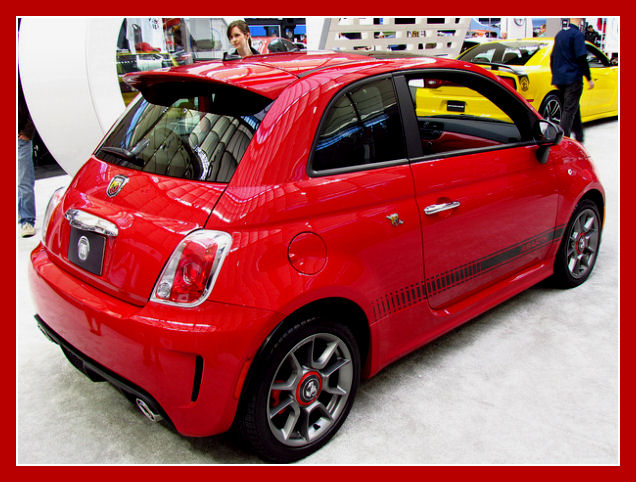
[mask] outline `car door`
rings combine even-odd
[[[601,51],[589,44],[587,44],[588,53],[587,58],[593,80],[595,84],[593,89],[588,89],[587,84],[585,82],[581,100],[581,114],[583,118],[601,115],[608,112],[617,111],[618,72],[618,66],[612,66],[607,58]]]
[[[407,156],[400,113],[391,76],[385,75],[355,83],[344,88],[329,105],[320,124],[309,169],[310,179],[302,187],[312,205],[311,214],[305,218],[324,240],[329,254],[330,265],[335,271],[331,283],[345,283],[366,296],[369,303],[372,320],[381,336],[380,358],[393,359],[407,345],[418,338],[426,327],[422,322],[422,311],[428,309],[423,288],[420,221],[413,189],[412,174]]]
[[[557,200],[554,172],[550,164],[539,164],[536,155],[537,147],[531,139],[536,117],[516,96],[495,81],[477,74],[438,71],[430,73],[410,74],[396,78],[405,117],[404,121],[411,158],[417,204],[421,221],[424,267],[428,302],[433,309],[442,309],[542,261],[557,238],[555,227]],[[415,112],[418,89],[432,89],[427,95],[438,98],[437,105],[451,107],[423,112],[421,106]],[[464,89],[474,101],[469,116],[461,111],[448,95]]]

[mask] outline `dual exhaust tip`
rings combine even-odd
[[[135,402],[140,411],[152,422],[155,423],[159,422],[164,419],[162,415],[154,411],[148,403],[144,400],[140,398],[135,398]]]

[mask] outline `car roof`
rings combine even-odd
[[[247,90],[274,100],[287,86],[301,78],[320,72],[325,73],[333,72],[334,77],[358,70],[363,67],[371,75],[398,69],[406,69],[428,66],[451,66],[456,68],[460,65],[455,60],[433,58],[410,54],[384,51],[368,52],[344,52],[301,51],[295,52],[255,55],[243,59],[231,60],[218,60],[151,71],[130,73],[125,75],[124,80],[133,87],[143,92],[147,88],[157,84],[169,82],[185,82],[189,81],[222,84]],[[467,67],[462,63],[462,69]]]
[[[495,43],[506,43],[510,42],[529,43],[554,43],[554,37],[530,37],[528,38],[516,38],[500,39],[502,38],[496,39],[491,39],[487,42],[483,42],[482,44]]]

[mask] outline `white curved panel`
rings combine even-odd
[[[51,154],[66,172],[73,176],[88,158],[113,123],[125,109],[118,83],[116,67],[116,50],[117,38],[123,18],[27,18],[22,19],[19,34],[19,63],[21,80],[24,93],[34,124]]]

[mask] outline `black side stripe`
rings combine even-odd
[[[545,247],[561,239],[566,225],[564,224],[540,234],[487,256],[428,278],[424,281],[396,290],[378,298],[373,305],[373,313],[376,321],[413,305],[421,302],[430,296],[434,296],[448,290],[505,265],[524,255]]]

